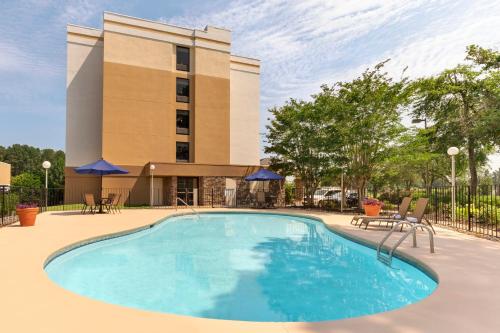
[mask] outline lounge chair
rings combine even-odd
[[[98,207],[95,202],[94,197],[94,195],[90,193],[85,193],[84,196],[83,208],[81,212],[84,215],[88,208],[89,210],[89,212],[93,214],[94,214]]]
[[[391,228],[394,223],[405,219],[411,202],[411,197],[404,197],[399,207],[398,213],[390,216],[362,216],[354,217],[353,220],[357,226],[359,221],[359,227],[365,225],[366,230],[368,226],[371,222],[379,222],[379,226],[382,222],[386,222],[386,228],[391,224]]]
[[[413,224],[425,224],[429,226],[432,230],[435,235],[435,231],[431,223],[424,216],[426,208],[428,204],[429,199],[427,198],[419,198],[416,203],[415,209],[413,213],[409,215],[404,220]]]

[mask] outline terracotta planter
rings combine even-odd
[[[16,214],[18,215],[20,222],[21,226],[31,226],[35,225],[36,217],[39,211],[38,207],[35,208],[28,208],[16,209]]]
[[[379,205],[363,205],[363,207],[367,216],[377,216],[380,214],[381,206]]]

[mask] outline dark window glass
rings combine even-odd
[[[176,49],[176,69],[182,71],[189,71],[189,59],[190,57],[189,52],[189,48],[188,48],[177,46]]]
[[[184,102],[188,103],[189,101],[189,79],[177,78],[176,81],[176,101],[179,102]]]
[[[177,142],[176,145],[176,158],[177,162],[188,162],[189,160],[189,143],[185,142]]]
[[[176,115],[176,133],[179,134],[189,134],[189,111],[183,110],[177,110]]]

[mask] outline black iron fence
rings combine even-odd
[[[15,210],[17,203],[35,203],[44,211],[80,210],[83,206],[85,192],[92,194],[97,202],[101,199],[105,199],[114,195],[119,197],[118,205],[122,208],[179,208],[184,207],[184,202],[191,206],[220,208],[221,207],[239,207],[243,208],[256,207],[306,207],[329,211],[340,211],[341,192],[333,189],[315,195],[308,199],[301,190],[285,189],[278,194],[262,190],[228,189],[221,187],[194,189],[183,189],[172,187],[151,190],[140,188],[104,188],[100,191],[90,190],[84,188],[67,191],[61,188],[40,189],[0,186],[0,227],[17,221]],[[431,222],[483,235],[500,238],[499,226],[500,204],[500,185],[479,186],[474,189],[468,186],[456,186],[455,205],[453,210],[451,187],[443,187],[400,189],[389,188],[369,193],[368,196],[376,198],[384,202],[382,214],[390,214],[396,212],[403,197],[408,196],[413,197],[410,213],[413,209],[417,198],[424,197],[430,198],[425,217]],[[347,212],[360,213],[356,192],[348,192],[342,209]]]
[[[76,188],[69,190],[62,188],[37,189],[8,186],[0,186],[0,226],[8,225],[17,221],[16,206],[21,203],[30,203],[38,205],[41,212],[52,211],[83,210],[86,194],[91,194],[96,204],[101,201],[105,201],[112,197],[116,197],[118,206],[123,209],[142,208],[185,208],[186,206],[220,208],[225,207],[283,207],[283,200],[279,194],[273,194],[269,191],[257,190],[251,192],[242,190],[230,189],[223,187],[217,187],[194,189],[183,189],[175,187],[155,188],[151,191],[147,188],[104,188],[100,191],[93,188]]]
[[[461,230],[492,237],[500,238],[500,185],[483,185],[474,189],[469,186],[456,186],[455,191],[455,204],[453,209],[452,194],[452,187],[413,188],[407,189],[388,188],[376,191],[369,191],[367,197],[380,199],[384,204],[380,214],[387,215],[397,212],[403,197],[409,196],[413,198],[409,211],[413,211],[416,200],[421,197],[429,198],[429,203],[426,210],[426,218],[433,223],[451,227]],[[326,193],[317,193],[311,198],[307,198],[301,190],[291,189],[285,196],[286,206],[297,207],[306,207],[330,211],[341,211],[341,195],[339,190]],[[348,191],[343,207],[343,211],[362,214],[356,193]]]

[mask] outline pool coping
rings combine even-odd
[[[424,333],[442,332],[467,333],[474,331],[485,333],[496,333],[499,327],[496,318],[490,314],[500,312],[500,286],[497,282],[500,275],[500,243],[473,237],[436,226],[436,254],[430,254],[426,237],[419,230],[419,248],[412,248],[408,241],[402,244],[398,256],[430,267],[425,272],[437,272],[439,279],[439,284],[433,293],[419,302],[399,309],[358,317],[330,321],[310,322],[252,322],[199,318],[135,309],[91,299],[62,288],[50,279],[42,267],[51,256],[78,244],[98,238],[114,237],[147,228],[173,215],[186,215],[187,211],[177,213],[171,209],[136,209],[113,215],[82,215],[77,212],[48,212],[39,214],[37,225],[31,228],[5,227],[0,230],[0,248],[9,249],[0,253],[0,275],[2,279],[0,286],[3,307],[2,328],[9,332],[60,332],[87,333],[91,331],[119,331],[123,333],[143,331],[162,333],[166,331],[210,333],[228,332],[305,333],[317,332]],[[375,227],[366,230],[355,227],[349,223],[352,216],[311,210],[286,209],[268,210],[236,209],[198,209],[204,213],[258,213],[288,215],[308,218],[323,222],[329,230],[345,238],[373,248],[388,230],[379,230]]]

